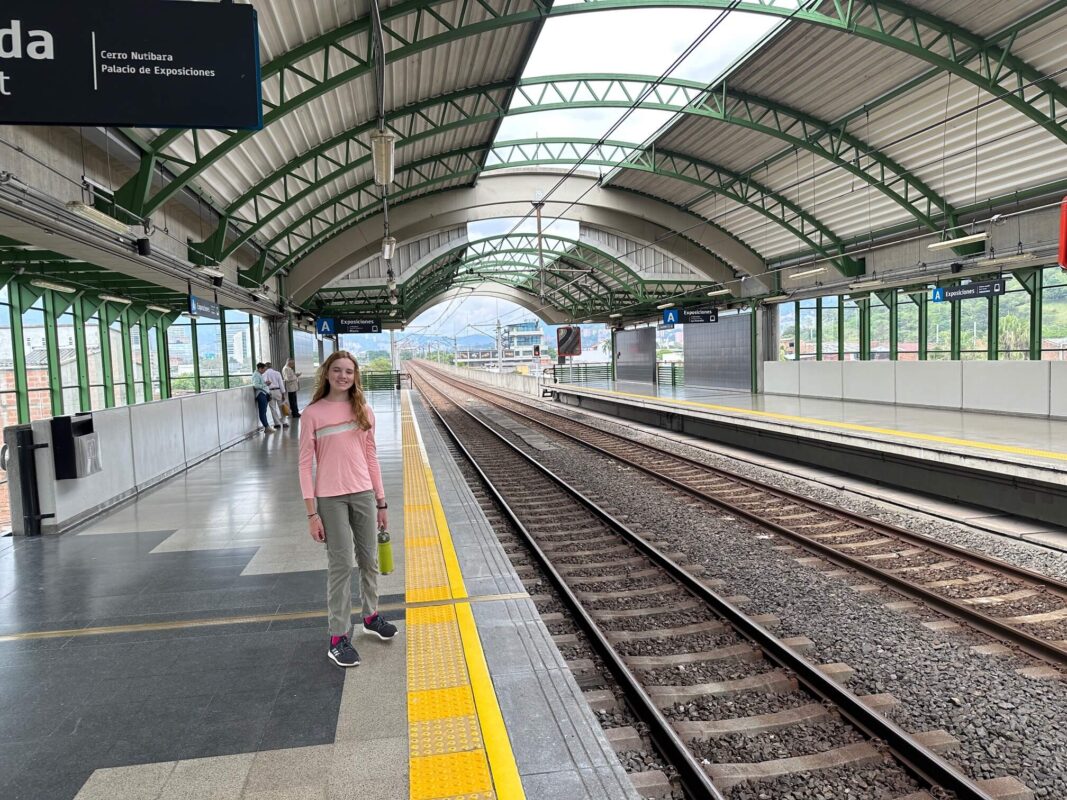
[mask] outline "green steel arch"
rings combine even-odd
[[[1013,37],[1003,47],[948,21],[897,0],[853,0],[835,3],[821,11],[816,3],[798,0],[798,7],[788,8],[772,0],[590,0],[552,8],[536,2],[533,8],[519,0],[485,0],[463,4],[448,17],[434,9],[445,0],[409,0],[382,11],[387,64],[427,49],[509,26],[537,21],[545,17],[626,8],[698,8],[734,10],[822,26],[861,37],[898,50],[958,76],[999,98],[1067,143],[1067,131],[1058,121],[1062,107],[1067,107],[1067,90],[1012,53]],[[370,17],[363,17],[314,39],[271,61],[262,71],[264,79],[276,81],[277,102],[266,102],[265,126],[347,82],[369,74],[373,68]],[[187,131],[172,128],[149,143],[137,174],[119,190],[116,200],[138,217],[151,214],[204,170],[254,135],[253,131],[230,131],[223,142],[204,150],[198,132],[192,131],[195,162],[164,155],[164,151]],[[185,168],[155,194],[151,193],[154,169],[161,159]],[[1053,13],[1064,6],[1062,0],[1044,10]],[[359,40],[358,48],[348,45],[350,38]]]
[[[637,170],[673,178],[722,195],[753,209],[790,232],[821,256],[829,259],[843,275],[862,274],[863,264],[845,255],[843,243],[832,231],[791,200],[747,178],[710,163],[640,144],[588,139],[546,139],[503,141],[489,148],[482,146],[463,148],[417,161],[397,170],[391,200],[461,177],[504,168],[575,164],[581,162],[589,165]],[[289,246],[287,258],[276,266],[275,271],[285,268],[342,227],[367,214],[368,206],[380,204],[379,190],[369,180],[338,195],[294,221],[266,243],[269,249],[285,239]],[[487,150],[489,154],[484,163],[477,155]],[[310,234],[298,232],[307,224]]]
[[[398,110],[386,126],[399,136],[398,149],[437,135],[513,115],[572,108],[627,108],[647,94],[640,108],[674,112],[711,119],[757,131],[813,153],[867,182],[905,209],[916,220],[932,230],[939,230],[937,216],[951,227],[956,224],[955,210],[926,184],[895,161],[852,134],[786,106],[751,95],[730,91],[709,93],[703,83],[674,79],[658,82],[652,75],[552,75],[521,81],[514,91],[510,112],[495,96],[508,88],[508,84],[497,83],[466,89]],[[220,223],[209,238],[192,246],[206,258],[220,263],[292,207],[348,173],[370,164],[369,147],[358,138],[377,128],[375,120],[354,127],[314,147],[253,185],[225,209]],[[241,233],[226,241],[231,222],[237,225]],[[247,205],[250,215],[240,214]],[[314,179],[303,177],[309,171]]]

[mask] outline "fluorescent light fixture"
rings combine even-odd
[[[609,318],[621,318],[623,315],[620,313],[611,313],[613,314],[609,314]]]
[[[940,241],[932,243],[928,245],[928,250],[941,250],[971,243],[980,242],[987,240],[989,235],[987,231],[982,232]]]
[[[391,311],[390,309],[389,315],[390,317],[394,317],[398,314],[396,309],[392,309]]]
[[[270,298],[271,294],[270,290],[266,286],[261,286],[252,292],[252,295],[258,299],[262,300],[266,300]]]
[[[663,310],[671,308],[675,306],[675,302],[668,302],[656,306],[657,310]]]
[[[762,299],[766,302],[776,302],[790,299],[790,295],[786,294],[779,294],[771,296],[769,296]]]
[[[199,274],[215,278],[225,278],[225,273],[217,269],[207,266],[194,266],[194,270]]]
[[[32,279],[30,282],[32,286],[68,294],[75,293],[77,289],[68,285],[53,282],[48,280],[40,279]]]
[[[128,305],[133,303],[132,299],[124,297],[107,294],[98,295],[100,300],[124,305]]]
[[[396,237],[387,236],[382,239],[382,259],[388,261],[392,259],[394,255],[397,243]]]
[[[882,286],[885,282],[881,279],[872,279],[874,280],[854,282],[849,284],[849,289],[860,290],[869,289]]]
[[[1032,252],[1019,253],[1001,256],[994,256],[976,261],[974,266],[989,266],[1022,263],[1034,260],[1038,257]]]
[[[792,273],[786,276],[789,279],[795,279],[820,274],[826,272],[826,267],[819,267],[798,272]]]
[[[582,321],[582,324],[592,324],[593,322],[593,320],[591,319],[587,319]]]
[[[90,221],[115,233],[127,236],[132,236],[129,226],[122,222],[80,201],[69,201],[66,206],[70,212]]]
[[[384,187],[394,182],[394,151],[396,135],[390,132],[382,131],[377,131],[371,134],[372,155],[374,182],[377,186]]]
[[[155,311],[161,313],[171,313],[172,309],[165,307],[157,305],[148,305],[147,309],[151,311]]]
[[[725,289],[718,289],[706,293],[706,296],[712,297],[715,296],[727,295],[731,294],[731,290]]]
[[[388,300],[389,304],[394,306],[398,304],[398,296],[395,291],[389,293]]]

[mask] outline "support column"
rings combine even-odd
[[[816,342],[816,361],[822,361],[823,359],[822,312],[822,297],[816,298],[816,332],[815,336]]]
[[[1041,360],[1042,355],[1041,350],[1042,318],[1043,270],[1039,268],[1033,270],[1013,272],[1014,276],[1029,294],[1031,299],[1031,310],[1029,322],[1029,359],[1034,360]]]
[[[999,296],[993,296],[989,299],[988,306],[987,329],[987,360],[994,361],[999,359]]]
[[[198,394],[201,393],[201,383],[199,363],[199,356],[197,330],[197,319],[191,319],[190,330],[192,346],[192,351],[194,386],[194,392]]]
[[[923,361],[927,361],[928,345],[928,336],[927,332],[928,314],[928,300],[926,292],[910,294],[909,296],[912,301],[916,303],[918,307],[918,360]]]
[[[74,320],[74,330],[78,380],[79,399],[80,411],[87,412],[91,410],[91,395],[89,382],[87,343],[85,328],[86,323],[85,302],[80,297],[74,301],[72,312]]]
[[[43,294],[45,340],[48,363],[47,369],[51,411],[53,416],[63,416],[62,387],[58,339],[57,321],[58,316],[54,291],[45,290]]]
[[[950,314],[951,326],[950,324],[951,356],[951,360],[960,360],[961,354],[961,312],[960,301],[950,301]]]
[[[133,405],[137,402],[136,398],[132,351],[131,330],[134,317],[128,308],[120,317],[125,382],[126,386],[126,405]]]
[[[140,334],[142,365],[142,378],[145,394],[145,402],[151,402],[154,398],[154,390],[151,372],[151,349],[149,345],[149,338],[151,331],[146,321],[142,320],[140,324]]]
[[[100,308],[98,323],[100,327],[101,358],[104,387],[105,408],[113,408],[115,404],[111,345],[110,334],[110,323],[106,321],[110,310],[106,304]]]
[[[838,299],[837,332],[838,354],[838,360],[843,362],[845,349],[844,324],[845,314],[844,297],[839,294]]]
[[[11,308],[11,328],[14,376],[16,394],[17,414],[19,423],[25,424],[30,421],[27,366],[26,362],[23,323],[22,319],[25,308],[32,303],[29,296],[17,282],[11,282],[9,289],[9,297]]]

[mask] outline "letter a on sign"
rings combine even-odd
[[[663,324],[669,325],[679,324],[680,311],[677,309],[667,309],[663,311]]]

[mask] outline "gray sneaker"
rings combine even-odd
[[[370,618],[370,622],[364,620],[363,629],[364,634],[377,636],[383,640],[388,640],[393,638],[397,632],[397,628],[382,617],[377,613]]]

